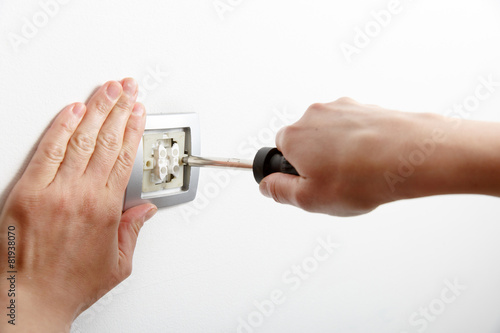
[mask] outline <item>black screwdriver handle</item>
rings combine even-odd
[[[260,184],[263,178],[273,173],[278,172],[295,175],[299,175],[295,168],[287,161],[280,151],[276,148],[268,147],[264,147],[259,150],[256,155],[253,164],[253,172],[255,180]]]

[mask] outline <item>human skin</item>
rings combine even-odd
[[[260,189],[263,194],[281,203],[294,205],[308,211],[340,216],[360,215],[371,211],[382,204],[398,200],[442,194],[462,194],[467,193],[500,196],[500,124],[451,118],[429,113],[408,113],[384,109],[377,106],[361,104],[349,98],[342,98],[334,102],[313,104],[297,122],[280,130],[276,138],[276,146],[297,170],[300,176],[277,173],[269,175],[260,184]]]
[[[153,216],[157,210],[154,205],[146,204],[122,212],[124,194],[145,124],[145,107],[136,101],[138,86],[134,79],[128,78],[120,82],[110,81],[99,88],[86,105],[79,103],[71,104],[62,110],[44,136],[22,177],[10,193],[0,217],[0,303],[1,309],[0,332],[69,332],[72,321],[82,312],[111,289],[131,274],[133,254],[139,231],[145,221]],[[7,309],[11,298],[6,294],[10,287],[8,271],[13,270],[8,265],[8,228],[15,228],[15,250],[16,290],[15,301],[17,318],[14,325],[8,324]]]
[[[0,304],[8,304],[7,291],[9,287],[7,270],[8,226],[14,226],[16,235],[16,308],[19,315],[15,327],[7,324],[5,317],[0,322],[0,332],[68,332],[72,321],[83,311],[130,274],[134,248],[140,228],[157,210],[153,205],[141,205],[122,213],[122,200],[145,123],[144,107],[136,102],[137,86],[133,80],[125,79],[122,83],[108,82],[96,92],[86,107],[79,103],[70,105],[61,112],[42,140],[30,164],[8,198],[0,217],[0,259],[0,295]],[[277,147],[295,167],[301,176],[275,173],[265,178],[260,185],[261,192],[279,202],[295,205],[308,211],[341,216],[357,215],[369,212],[381,204],[397,200],[445,193],[475,193],[500,196],[500,124],[460,120],[429,114],[404,113],[361,104],[345,97],[332,103],[312,105],[298,122],[281,130],[276,137]],[[107,88],[119,90],[114,94],[106,94]]]

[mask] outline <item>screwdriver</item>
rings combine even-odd
[[[280,151],[276,148],[268,147],[259,149],[253,161],[251,160],[232,158],[209,158],[194,156],[185,156],[182,160],[183,164],[193,167],[214,167],[231,168],[252,169],[256,182],[260,184],[261,180],[272,173],[279,172],[294,175],[299,175],[295,168],[288,162]]]

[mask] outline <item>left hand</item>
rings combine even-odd
[[[132,257],[139,231],[146,220],[153,216],[157,209],[153,204],[145,204],[122,212],[124,194],[132,169],[136,153],[145,125],[145,107],[136,101],[138,86],[134,79],[126,78],[122,82],[110,81],[103,85],[92,97],[87,105],[79,103],[71,104],[61,111],[43,138],[27,169],[9,196],[0,217],[0,297],[1,313],[0,332],[68,332],[72,322],[77,316],[111,289],[131,274],[132,266]],[[9,249],[15,253],[15,301],[17,317],[15,326],[7,323],[6,309],[11,298],[6,295],[10,285],[8,280],[10,268],[7,261]],[[15,244],[7,242],[9,229],[15,234]]]

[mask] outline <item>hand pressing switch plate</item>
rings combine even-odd
[[[192,201],[196,196],[199,174],[199,169],[184,165],[182,161],[184,156],[200,154],[200,137],[198,116],[193,113],[178,114],[148,115],[146,121],[146,127],[138,150],[131,177],[126,192],[124,206],[124,210],[143,203],[152,203],[159,207],[166,207]]]

